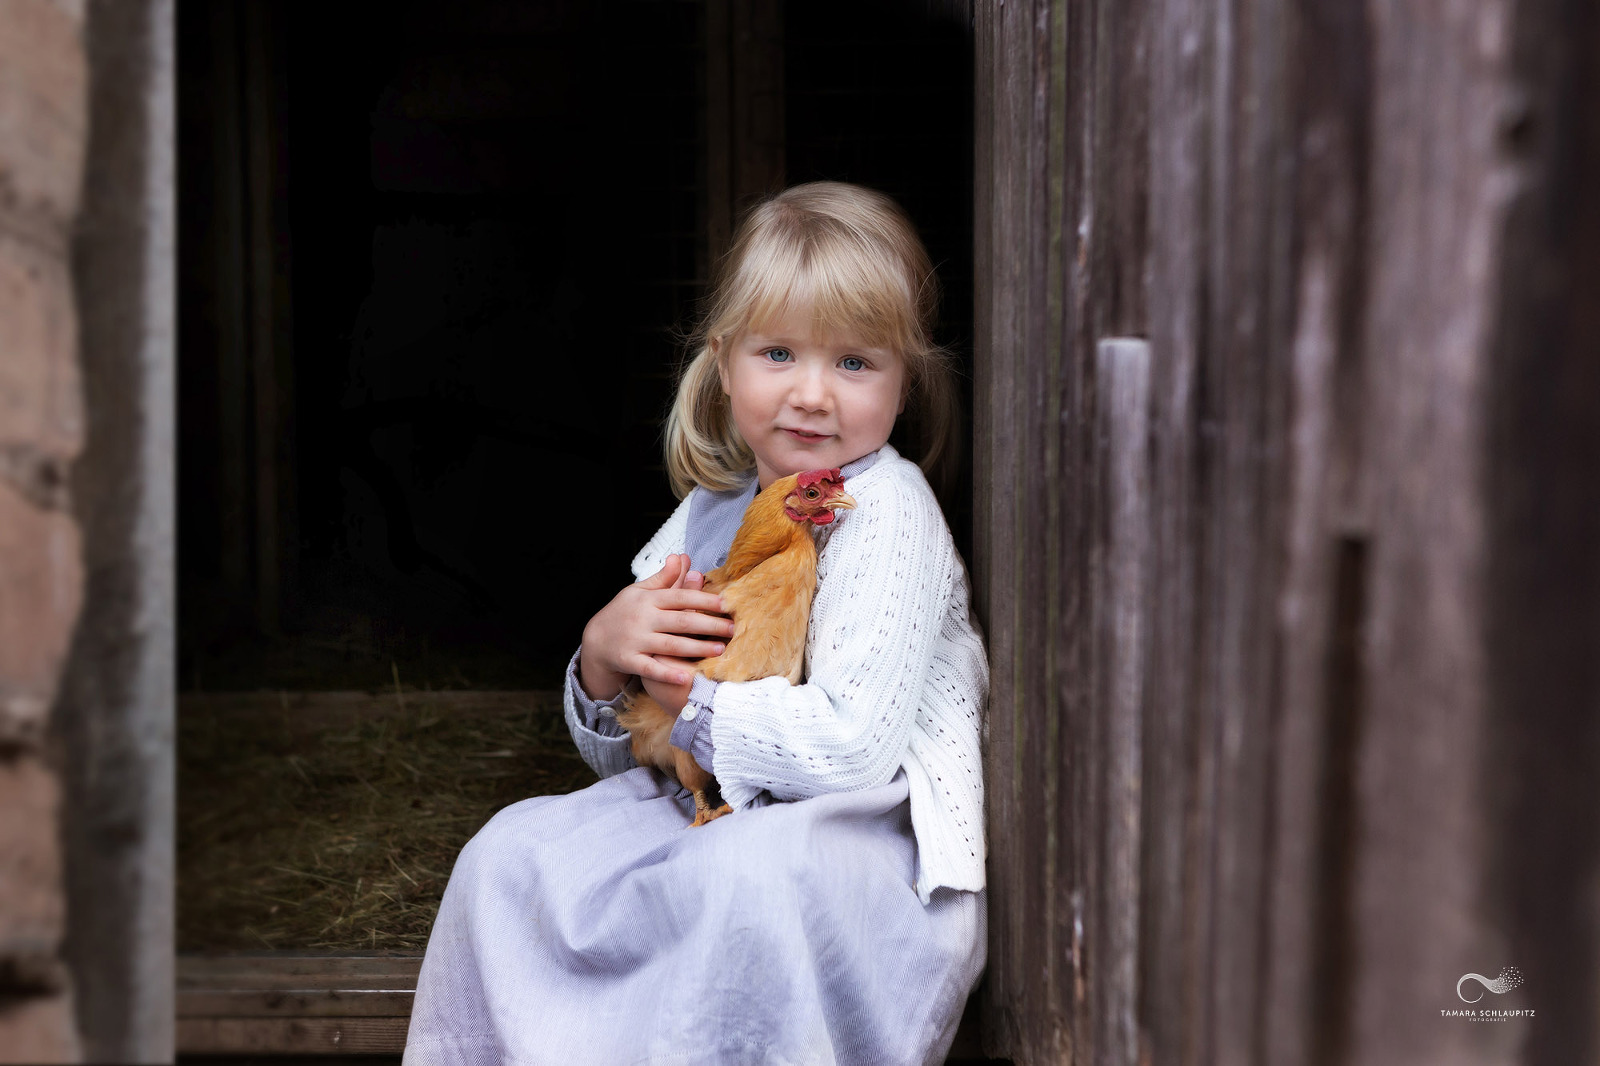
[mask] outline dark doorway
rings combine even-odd
[[[395,667],[407,681],[450,687],[552,687],[587,614],[628,580],[627,559],[673,504],[653,461],[655,426],[676,352],[671,327],[688,320],[702,275],[702,54],[697,4],[417,4],[232,6],[183,5],[185,76],[184,317],[183,680],[186,687],[357,687],[388,682]],[[225,320],[227,285],[260,295],[263,260],[279,282],[273,352],[232,340],[252,333]],[[253,202],[276,200],[278,226],[266,235],[248,230]],[[272,124],[275,149],[249,154],[254,116]],[[233,223],[243,250],[217,253],[217,229]],[[255,476],[266,469],[286,488],[264,502]],[[218,392],[277,390],[272,405]],[[229,139],[217,130],[237,120],[243,128]],[[232,63],[217,38],[237,42]],[[243,163],[218,156],[239,146]]]
[[[945,285],[943,335],[970,377],[972,214],[972,52],[969,15],[911,0],[790,4],[720,0],[489,0],[330,4],[184,0],[179,7],[180,237],[180,947],[184,950],[419,950],[455,851],[495,808],[534,792],[578,788],[544,763],[568,753],[554,693],[586,620],[631,579],[628,562],[675,506],[660,460],[660,432],[687,330],[730,222],[757,197],[793,182],[833,177],[879,187],[901,201],[923,233]],[[460,815],[429,842],[411,839],[439,796],[424,781],[471,782]],[[970,473],[943,494],[956,544],[970,556]],[[439,737],[443,722],[461,732],[459,754]],[[357,865],[375,847],[384,852],[377,872]]]
[[[922,229],[946,286],[945,339],[965,354],[971,322],[971,44],[967,18],[908,2],[765,5],[767,37],[751,46],[745,27],[764,13],[703,0],[429,3],[181,5],[182,241],[181,685],[185,688],[346,688],[405,682],[434,687],[553,688],[587,617],[629,580],[627,561],[674,505],[659,464],[659,430],[680,349],[709,269],[708,113],[749,86],[708,87],[708,51],[761,49],[784,70],[774,144],[742,147],[768,156],[765,182],[839,178],[880,187],[902,201]],[[959,545],[969,544],[965,484],[946,500]],[[734,214],[762,189],[730,189]],[[734,26],[726,46],[707,31],[721,20]]]

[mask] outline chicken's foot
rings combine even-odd
[[[713,809],[705,790],[692,790],[696,808],[696,815],[690,827],[697,827],[702,826],[723,815],[731,813],[731,808],[726,802]]]

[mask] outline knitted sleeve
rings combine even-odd
[[[660,570],[668,555],[683,552],[685,548],[691,502],[697,492],[702,491],[697,487],[687,494],[657,532],[636,555],[631,565],[636,580],[642,580]]]
[[[898,463],[850,488],[859,503],[832,532],[819,564],[819,581],[808,638],[807,683],[793,687],[782,677],[718,685],[711,728],[717,777],[724,796],[737,809],[765,790],[781,800],[876,786],[890,780],[906,756],[919,699],[928,677],[957,559],[937,501],[913,464]]]

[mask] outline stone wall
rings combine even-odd
[[[81,605],[84,577],[79,527],[71,506],[68,472],[83,443],[85,428],[77,355],[77,326],[70,264],[71,234],[78,207],[87,137],[87,61],[83,43],[84,5],[70,0],[9,0],[0,23],[0,1060],[66,1061],[77,1057],[70,991],[61,954],[65,917],[59,821],[59,762],[46,747],[47,721]]]

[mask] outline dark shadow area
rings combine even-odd
[[[631,579],[627,562],[675,505],[660,465],[660,427],[680,351],[674,331],[690,329],[707,273],[707,4],[696,0],[604,3],[196,4],[180,4],[180,686],[183,690],[389,687],[541,688],[555,686],[587,618]],[[971,40],[967,21],[911,3],[789,4],[783,19],[787,180],[835,178],[878,186],[900,199],[923,231],[946,288],[944,338],[966,356],[971,330]],[[946,500],[958,546],[970,547],[969,475]]]
[[[182,687],[358,687],[390,682],[392,661],[405,681],[449,687],[552,687],[588,615],[629,580],[627,560],[674,505],[658,468],[656,434],[676,350],[669,329],[688,318],[700,289],[700,23],[696,4],[577,4],[295,4],[225,18],[195,3],[181,8],[183,178]],[[263,260],[289,292],[274,305],[276,352],[254,347]],[[224,127],[265,111],[278,144],[252,154],[253,129]],[[251,233],[250,214],[274,197],[287,228]],[[284,491],[266,508],[259,476],[268,465]],[[250,105],[250,94],[276,94],[276,110]],[[208,188],[242,197],[233,212]],[[229,169],[227,148],[243,153],[245,166]]]
[[[499,806],[526,795],[581,786],[583,775],[551,698],[587,619],[630,581],[629,560],[676,505],[660,462],[661,429],[680,357],[710,270],[711,215],[740,212],[760,189],[715,199],[709,175],[757,147],[789,182],[833,178],[877,186],[901,201],[924,234],[947,291],[942,339],[966,359],[971,331],[971,40],[968,22],[909,2],[793,4],[766,9],[766,58],[784,65],[776,139],[718,143],[714,116],[737,110],[739,21],[708,0],[320,4],[187,0],[179,6],[180,291],[179,424],[180,943],[187,952],[216,948],[420,951],[454,853]],[[441,703],[416,690],[502,690],[518,696],[511,712]],[[970,472],[944,500],[959,547],[970,547]],[[735,71],[720,90],[707,59],[716,48],[721,71]],[[344,885],[321,903],[311,885]]]

